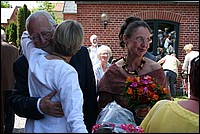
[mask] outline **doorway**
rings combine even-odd
[[[166,20],[145,20],[148,24],[150,27],[152,31],[153,36],[152,37],[152,43],[150,44],[150,48],[147,50],[150,52],[154,55],[156,56],[161,55],[159,56],[164,57],[167,53],[167,47],[171,44],[174,49],[174,54],[175,52],[177,59],[178,57],[179,39],[179,24],[175,22]],[[168,38],[169,38],[170,41],[169,44],[165,43],[165,39]]]

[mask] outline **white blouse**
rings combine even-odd
[[[33,97],[43,97],[52,92],[55,88],[57,91],[56,95],[52,97],[52,101],[59,101],[61,102],[64,115],[63,117],[54,117],[49,115],[45,115],[44,114],[45,118],[38,120],[27,119],[25,126],[25,133],[87,133],[86,127],[83,120],[83,95],[79,85],[78,75],[75,69],[70,65],[62,60],[55,59],[51,60],[46,59],[45,56],[47,53],[41,49],[35,48],[32,42],[28,37],[28,33],[24,32],[22,36],[21,43],[24,54],[28,60],[29,64],[29,68],[28,81],[30,96]]]
[[[98,81],[98,83],[103,76],[105,72],[103,70],[100,65],[101,64],[96,64],[93,69],[95,74],[96,81]],[[112,65],[109,63],[108,62],[107,67],[110,67]]]

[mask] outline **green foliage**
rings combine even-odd
[[[50,3],[49,1],[37,1],[38,5],[39,4],[38,8],[34,9],[36,11],[40,10],[44,10],[50,13],[55,20],[55,14],[53,10],[55,7],[55,5]]]
[[[8,37],[7,35],[8,39],[8,42],[11,42],[15,44],[16,46],[17,34],[17,26],[15,22],[14,21],[10,22],[10,23],[7,30],[8,35],[7,33]]]
[[[5,27],[1,25],[1,30],[2,28],[5,32]]]
[[[8,29],[5,29],[6,38],[6,42],[8,42],[9,34],[9,33]]]
[[[25,18],[25,19],[28,18],[28,17],[31,13],[30,9],[29,11],[26,4],[25,3],[23,7]]]
[[[25,17],[23,13],[23,7],[21,7],[18,12],[17,17],[17,46],[20,47],[20,41],[22,33],[25,29]]]
[[[60,23],[63,22],[63,20],[58,18],[55,19],[55,20],[58,25]]]
[[[1,1],[1,8],[9,8],[10,4],[9,6],[8,1]]]
[[[30,10],[29,11],[26,5],[27,4],[24,4],[24,6],[19,9],[17,16],[17,47],[20,47],[21,37],[21,36],[24,30],[25,31],[26,30],[25,25],[26,19],[30,14],[31,13]]]
[[[37,1],[38,5],[39,4],[38,8],[35,8],[31,11],[34,12],[40,10],[44,10],[50,13],[55,20],[57,24],[58,24],[63,21],[63,20],[56,17],[55,15],[54,8],[55,8],[55,4],[52,4],[48,1]]]

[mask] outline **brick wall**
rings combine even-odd
[[[195,50],[199,50],[199,4],[85,4],[77,3],[77,18],[73,16],[68,15],[64,14],[64,19],[72,17],[81,22],[84,28],[85,34],[84,43],[85,47],[90,45],[89,37],[93,34],[96,34],[99,38],[99,44],[105,44],[111,47],[113,54],[114,58],[120,57],[124,55],[124,51],[119,47],[119,43],[118,36],[120,26],[123,22],[128,16],[137,16],[143,19],[157,19],[168,20],[173,21],[179,23],[179,48],[178,52],[180,61],[183,62],[185,54],[182,50],[184,45],[190,43],[194,45]],[[108,13],[110,18],[106,29],[105,30],[103,24],[100,17],[102,13]],[[181,87],[181,79],[179,74],[177,86]],[[179,71],[180,73],[181,68],[180,66]]]
[[[63,14],[63,19],[65,20],[70,19],[77,20],[77,14]]]

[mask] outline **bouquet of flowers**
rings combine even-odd
[[[128,76],[126,80],[126,85],[124,89],[123,90],[123,94],[128,98],[129,102],[129,106],[133,109],[135,110],[139,108],[137,107],[144,106],[148,106],[152,107],[156,102],[160,100],[169,98],[168,90],[157,83],[156,79],[152,78],[152,77],[148,75],[141,77],[137,76],[134,78],[132,78]]]

